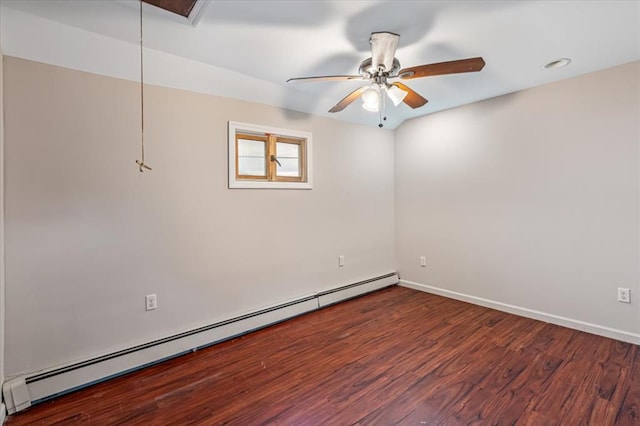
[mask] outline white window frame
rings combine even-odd
[[[232,121],[228,121],[228,184],[230,189],[242,188],[259,189],[312,189],[313,185],[313,178],[312,133],[294,130],[276,128]],[[306,147],[306,182],[283,182],[256,180],[236,179],[236,133],[274,134],[283,137],[287,137],[295,139],[304,139]]]

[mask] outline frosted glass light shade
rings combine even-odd
[[[364,109],[371,112],[378,112],[380,108],[380,99],[379,92],[372,88],[369,88],[362,93],[363,106],[363,110]]]
[[[394,85],[385,86],[385,90],[387,94],[395,106],[398,106],[404,99],[407,95],[409,93],[405,91]]]

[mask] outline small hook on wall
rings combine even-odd
[[[139,166],[139,170],[142,174],[144,171],[143,169],[152,170],[152,168],[148,166],[141,161],[140,160],[136,160],[136,162]]]

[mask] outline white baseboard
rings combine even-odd
[[[428,285],[404,280],[400,280],[399,285],[405,287],[462,301],[533,319],[550,323],[626,342],[636,344],[640,344],[640,334],[637,334],[569,318],[491,300]]]
[[[399,279],[395,272],[293,300],[223,321],[116,352],[89,359],[79,362],[13,378],[3,384],[2,389],[8,413],[13,414],[31,405],[74,390],[192,351],[232,338],[305,313],[385,287],[397,284]]]

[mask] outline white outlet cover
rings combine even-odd
[[[157,298],[156,294],[152,294],[150,295],[146,295],[145,298],[146,310],[148,311],[157,309]]]
[[[618,288],[618,301],[624,303],[630,303],[630,289],[624,288]]]

